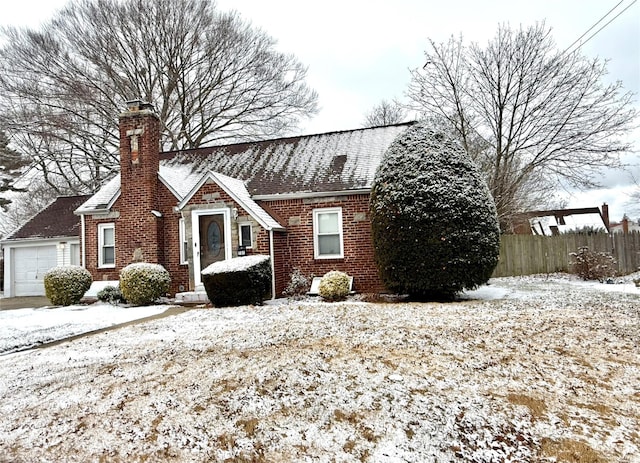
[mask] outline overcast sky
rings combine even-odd
[[[585,36],[581,50],[586,56],[608,59],[609,78],[613,81],[620,80],[627,90],[640,94],[640,2],[633,0],[542,0],[531,1],[495,0],[481,2],[476,0],[429,1],[425,0],[325,0],[321,2],[305,2],[298,0],[217,0],[218,7],[223,10],[233,9],[277,39],[279,51],[294,53],[308,68],[308,83],[318,91],[321,111],[314,119],[303,123],[300,133],[304,134],[357,128],[361,126],[366,112],[383,99],[403,98],[409,79],[409,70],[421,66],[428,37],[438,42],[447,40],[449,36],[462,34],[465,40],[485,43],[493,37],[499,23],[509,23],[512,27],[527,26],[543,20],[552,28],[554,38],[559,48],[565,49],[615,7],[614,12]],[[595,206],[608,201],[613,218],[618,219],[629,207],[625,203],[625,188],[630,189],[631,177],[628,173],[610,173],[603,178],[608,188],[569,198],[569,207]],[[54,12],[66,4],[64,0],[20,0],[10,3],[5,0],[0,18],[0,24],[35,27],[51,18]],[[624,159],[635,164],[631,171],[640,181],[640,156],[636,154]],[[635,131],[636,149],[640,148],[640,131]]]

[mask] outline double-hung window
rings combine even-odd
[[[314,249],[314,257],[318,259],[343,258],[343,241],[342,218],[342,208],[326,208],[324,209],[317,209],[313,211]]]
[[[98,224],[98,267],[103,268],[111,268],[115,267],[115,227],[113,223]]]

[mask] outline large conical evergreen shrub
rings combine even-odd
[[[418,123],[399,136],[387,150],[376,173],[370,203],[372,234],[376,260],[381,278],[388,289],[398,293],[406,293],[419,298],[434,298],[449,297],[462,290],[475,287],[487,282],[498,261],[500,237],[495,205],[489,191],[476,166],[457,142]]]

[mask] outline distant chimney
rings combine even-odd
[[[625,234],[625,235],[629,233],[629,219],[626,214],[623,216],[622,223],[623,234]]]
[[[604,221],[607,233],[610,229],[610,225],[609,210],[607,203],[603,203],[603,204],[601,208],[603,221]]]

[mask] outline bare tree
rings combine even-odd
[[[632,94],[623,92],[621,82],[607,86],[601,81],[606,72],[606,62],[588,59],[576,52],[564,53],[557,51],[549,29],[542,23],[526,29],[513,30],[506,26],[500,26],[495,37],[483,48],[475,43],[465,47],[462,38],[452,38],[443,44],[430,41],[424,66],[413,71],[408,93],[413,108],[444,120],[458,136],[464,146],[484,171],[503,226],[512,213],[522,210],[562,182],[579,187],[596,186],[595,175],[602,167],[619,167],[619,154],[630,150],[630,145],[621,139],[632,127],[636,113],[631,104]],[[479,136],[484,140],[485,149],[473,149]]]
[[[7,28],[3,30],[6,45],[0,52],[0,111],[4,126],[12,133],[17,151],[31,157],[53,189],[92,191],[117,168],[117,116],[127,99],[138,98],[154,103],[163,124],[163,147],[172,150],[198,147],[211,142],[257,139],[283,134],[295,127],[299,119],[317,112],[317,94],[305,84],[306,69],[294,56],[276,52],[273,38],[243,20],[235,13],[218,12],[210,0],[76,0],[62,10],[41,30]]]
[[[374,106],[365,116],[363,127],[373,127],[387,125],[397,124],[405,121],[408,113],[406,109],[397,101],[393,100],[392,102],[383,99],[380,103]]]

